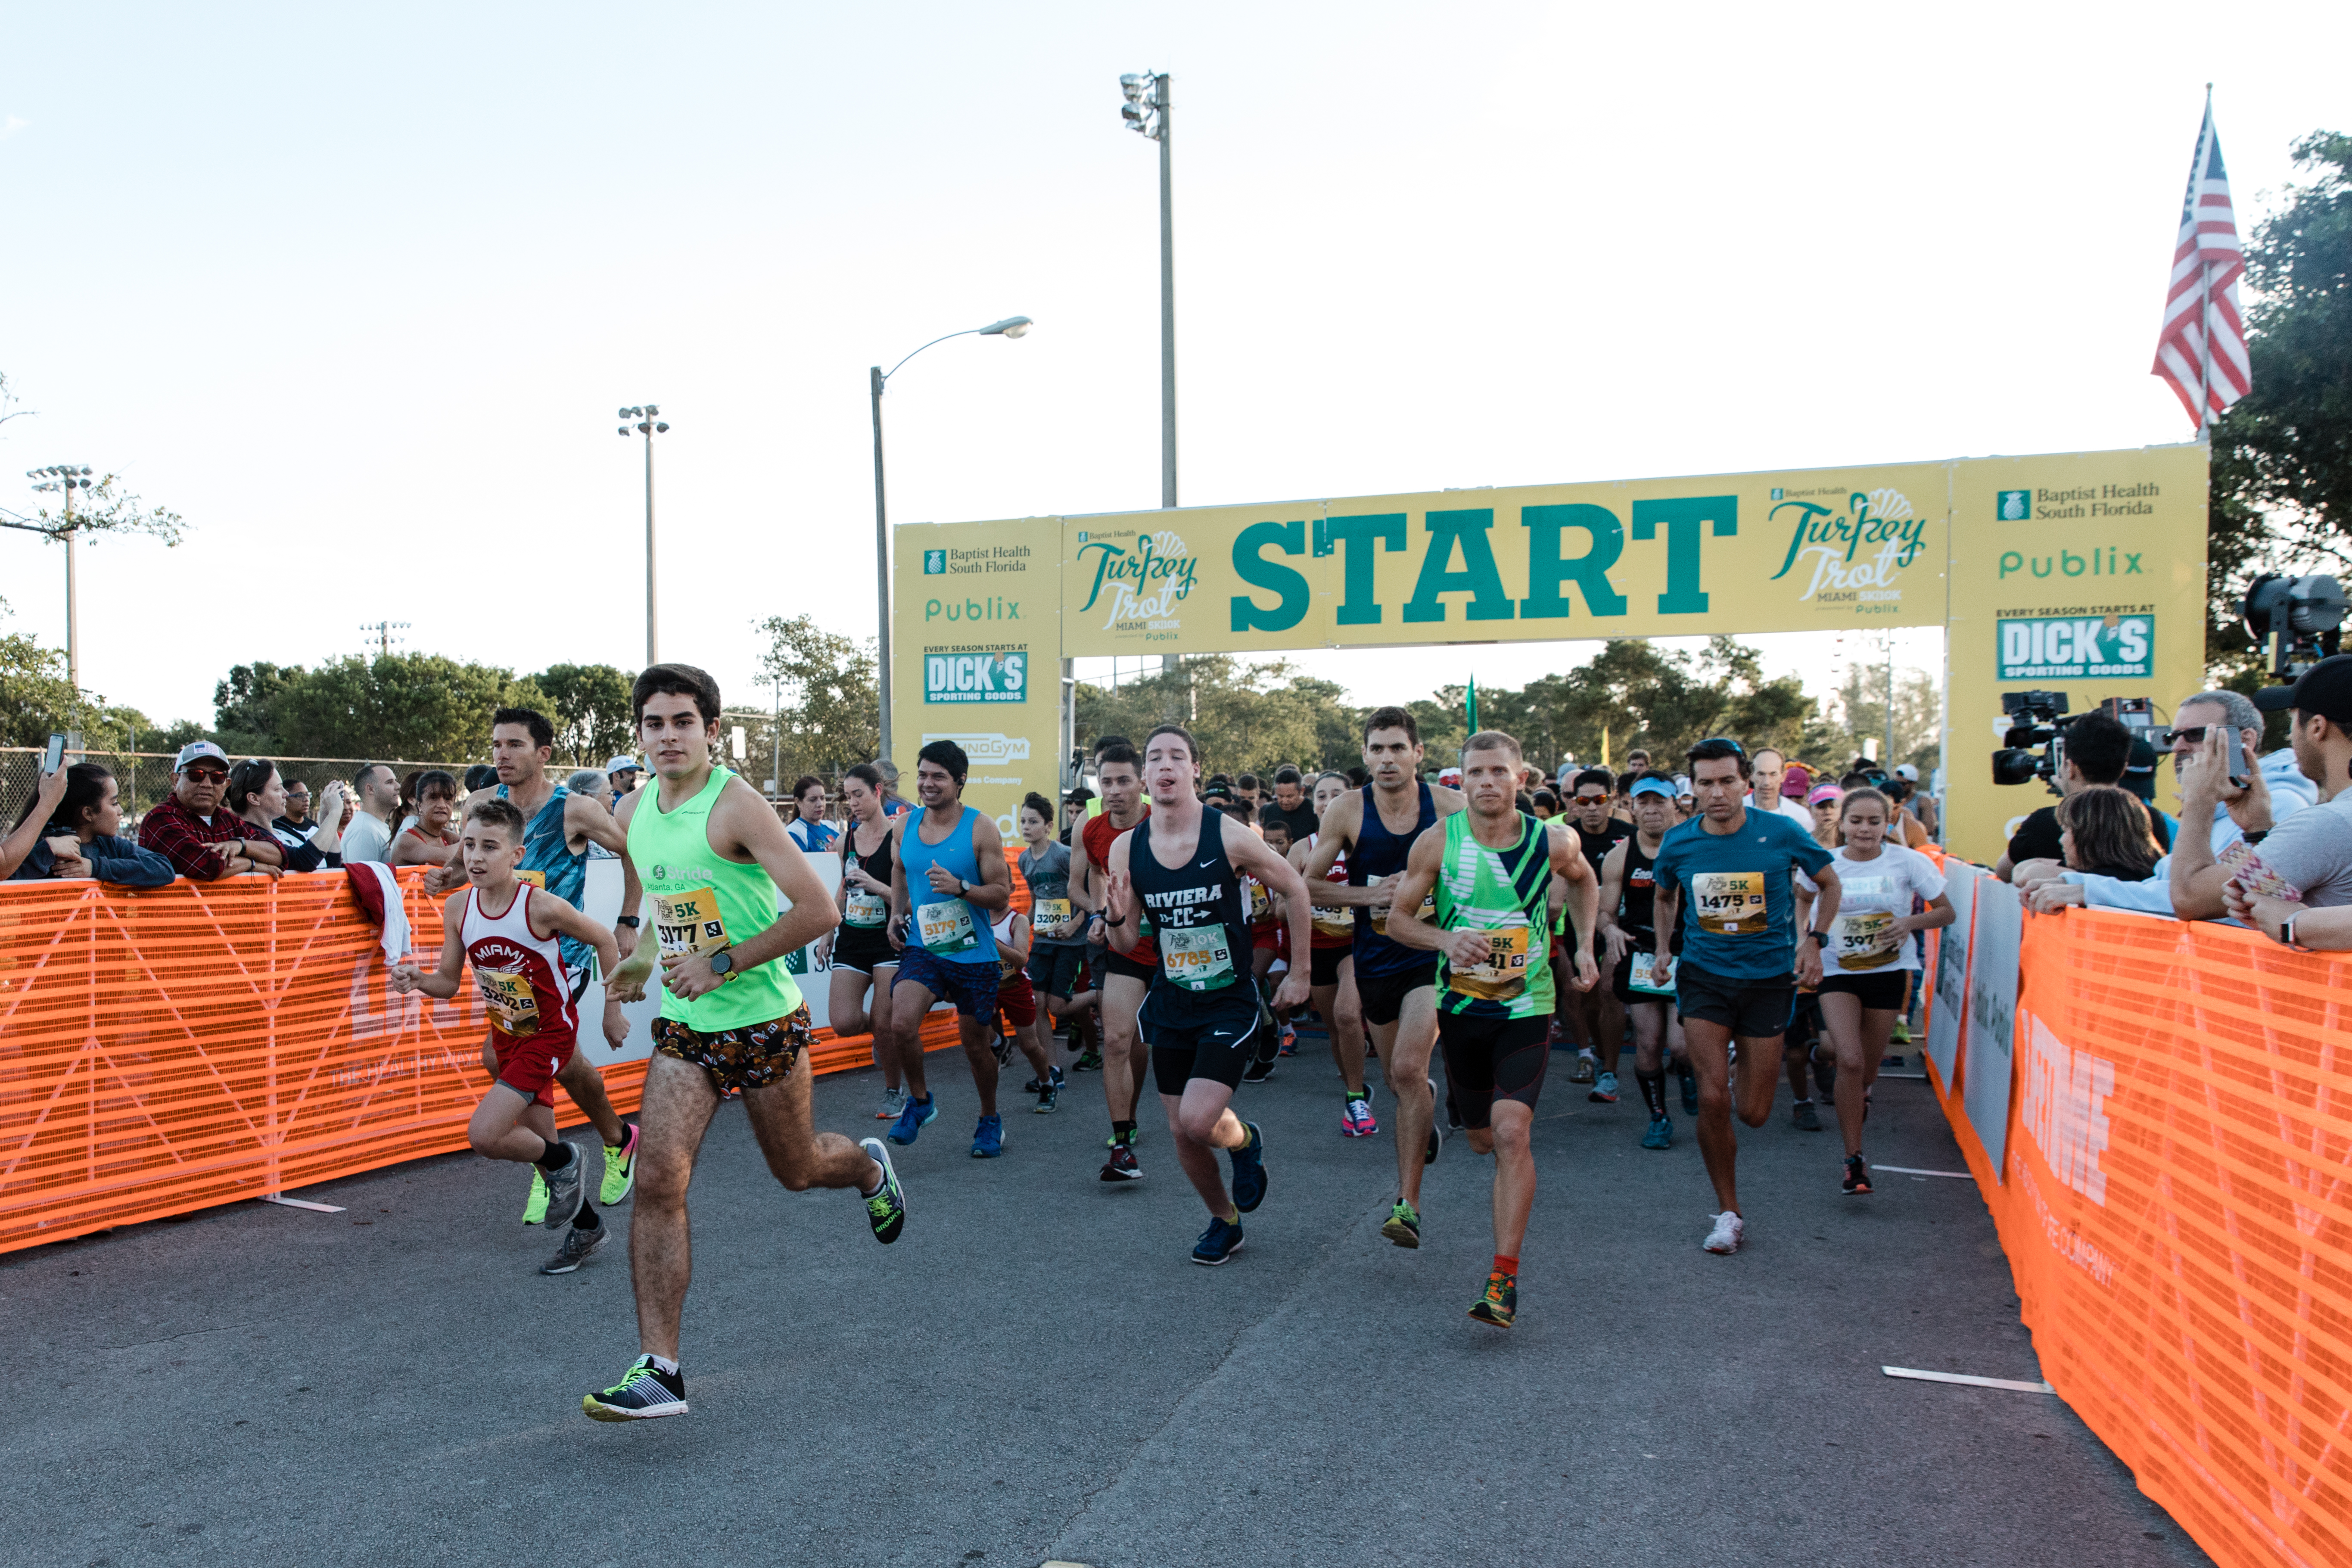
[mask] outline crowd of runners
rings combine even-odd
[[[605,1242],[597,1210],[635,1195],[629,1249],[642,1353],[618,1383],[583,1398],[589,1416],[617,1421],[685,1413],[678,1337],[690,1260],[686,1197],[698,1146],[719,1105],[740,1095],[763,1157],[784,1187],[855,1190],[878,1242],[896,1240],[908,1215],[890,1147],[914,1144],[940,1115],[921,1028],[936,1006],[950,1006],[980,1107],[970,1154],[1005,1152],[1003,1070],[1025,1059],[1031,1110],[1069,1109],[1070,1072],[1099,1071],[1107,1128],[1100,1183],[1142,1180],[1140,1099],[1156,1088],[1175,1163],[1207,1210],[1192,1260],[1216,1267],[1234,1258],[1270,1186],[1265,1133],[1234,1101],[1318,1036],[1331,1053],[1342,1137],[1391,1136],[1397,1184],[1380,1235],[1402,1248],[1422,1243],[1421,1182],[1454,1128],[1493,1165],[1493,1264],[1469,1316],[1507,1328],[1537,1183],[1530,1127],[1556,1053],[1593,1101],[1615,1102],[1628,1039],[1647,1150],[1673,1146],[1672,1078],[1715,1193],[1706,1250],[1737,1253],[1748,1218],[1737,1189],[1735,1121],[1762,1125],[1786,1074],[1798,1127],[1821,1130],[1816,1096],[1834,1104],[1846,1194],[1872,1192],[1863,1139],[1878,1065],[1913,1004],[1924,932],[1951,920],[1937,864],[1903,842],[1918,822],[1876,775],[1845,778],[1830,801],[1783,808],[1781,758],[1717,737],[1689,747],[1679,774],[1638,764],[1541,779],[1510,734],[1481,730],[1433,777],[1412,713],[1381,707],[1364,720],[1360,773],[1278,773],[1266,799],[1205,773],[1194,736],[1176,723],[1094,746],[1096,792],[1062,803],[1028,795],[1013,850],[990,816],[962,802],[969,760],[952,741],[923,746],[906,803],[887,763],[849,770],[838,885],[829,886],[766,799],[717,760],[720,694],[705,671],[675,663],[646,669],[632,695],[650,780],[612,809],[545,783],[546,721],[503,710],[493,726],[500,787],[467,797],[448,866],[428,875],[447,899],[438,966],[402,965],[394,985],[447,998],[469,970],[489,1012],[488,1089],[468,1130],[477,1152],[533,1167],[525,1219],[566,1232],[548,1273],[572,1271]],[[812,1118],[811,1015],[784,958],[812,945],[827,957],[834,1032],[872,1034],[884,1080],[883,1138],[817,1131]],[[605,977],[605,1038],[626,1038],[623,1005],[657,991],[660,1012],[637,1121],[617,1118],[576,1038],[592,953]],[[623,912],[609,931],[578,910],[592,845],[623,861]],[[592,1198],[586,1153],[556,1134],[552,1089],[561,1084],[600,1134],[604,1163]],[[1030,898],[1015,911],[1013,865]]]

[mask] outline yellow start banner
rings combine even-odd
[[[1989,783],[2004,690],[2060,690],[2077,712],[2109,696],[2151,696],[2164,714],[2202,673],[2206,451],[2183,446],[2119,451],[1433,492],[898,529],[894,687],[901,766],[917,734],[971,735],[996,762],[988,771],[992,804],[1015,784],[1053,796],[1058,785],[1058,662],[1062,658],[1210,652],[1270,654],[1300,647],[1537,641],[1947,626],[1948,843],[1969,857],[1997,858],[2007,824],[2050,799],[2039,785],[1998,790]]]

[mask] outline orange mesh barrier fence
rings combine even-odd
[[[0,1252],[290,1189],[467,1146],[465,1124],[488,1083],[480,1061],[486,1018],[470,984],[449,1004],[392,994],[379,935],[339,873],[127,890],[87,881],[0,883]],[[646,1064],[612,1061],[593,1020],[583,1017],[582,1045],[601,1066],[616,1109],[635,1110]],[[869,1065],[871,1038],[819,1032],[815,1070],[840,1071]],[[440,909],[416,889],[421,869],[401,874],[414,943],[436,950]],[[933,1014],[923,1030],[928,1050],[956,1043],[953,1015]],[[577,1119],[559,1094],[559,1118]]]
[[[2004,1166],[1999,1181],[1952,1086],[1937,1087],[1996,1221],[2046,1379],[2219,1563],[2352,1565],[2352,961],[2289,952],[2246,930],[2079,909],[2025,919]],[[1971,1017],[1961,1086],[1978,1060]]]

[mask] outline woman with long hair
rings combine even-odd
[[[2071,869],[2132,881],[2147,880],[2164,852],[2153,833],[2147,806],[2132,793],[2115,785],[2096,785],[2062,798],[2056,809],[2065,865]]]
[[[843,920],[834,937],[829,984],[829,1026],[839,1037],[871,1031],[873,1056],[885,1075],[885,1094],[875,1118],[893,1121],[903,1111],[906,1099],[897,1052],[887,1048],[888,1000],[899,961],[887,936],[895,858],[885,808],[882,773],[872,763],[861,763],[850,768],[843,778],[842,797],[851,816],[850,828],[841,844],[843,877],[835,897]]]
[[[282,774],[274,763],[263,758],[240,762],[231,769],[225,803],[228,811],[268,833],[284,849],[286,870],[303,872],[341,866],[340,836],[342,814],[342,783],[331,780],[320,792],[318,831],[308,838],[274,826],[275,819],[286,813],[287,794]]]
[[[121,886],[143,888],[167,886],[175,877],[170,861],[122,836],[119,785],[110,772],[100,764],[82,761],[51,775],[61,786],[44,779],[44,789],[26,803],[9,841],[32,824],[45,797],[56,797],[24,858],[8,879],[92,879]]]
[[[1917,972],[1921,961],[1910,933],[1948,926],[1954,918],[1942,873],[1928,858],[1893,840],[1895,806],[1879,789],[1861,787],[1847,791],[1837,804],[1843,844],[1834,851],[1833,866],[1842,891],[1824,960],[1818,1005],[1837,1064],[1832,1081],[1845,1154],[1843,1192],[1851,1196],[1873,1191],[1861,1142],[1870,1092],[1905,1002],[1907,978]],[[1800,872],[1799,887],[1810,893],[1813,884]],[[1925,909],[1914,914],[1915,900]]]
[[[415,812],[414,825],[404,828],[394,839],[386,861],[394,868],[415,865],[441,867],[451,864],[460,838],[452,826],[460,789],[457,777],[444,770],[425,770],[415,776],[411,810]]]

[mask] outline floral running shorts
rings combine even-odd
[[[698,1031],[679,1021],[660,1017],[654,1026],[657,1051],[702,1068],[710,1077],[722,1100],[732,1098],[743,1089],[772,1085],[789,1076],[799,1055],[814,1045],[811,1015],[805,1004],[787,1017],[709,1033]]]

